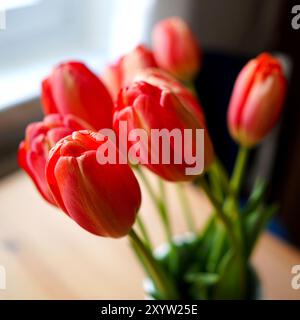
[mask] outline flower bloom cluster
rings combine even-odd
[[[163,179],[174,182],[183,181],[190,181],[207,170],[214,161],[214,150],[201,105],[194,93],[183,84],[192,81],[199,71],[201,64],[201,51],[195,36],[185,22],[178,18],[169,18],[156,25],[153,32],[153,50],[141,45],[106,68],[100,77],[81,62],[72,61],[59,64],[42,84],[42,101],[45,117],[43,121],[31,124],[27,127],[25,140],[21,144],[19,150],[19,163],[32,179],[45,200],[58,207],[87,231],[100,236],[117,238],[125,236],[130,232],[141,204],[141,192],[139,184],[133,172],[132,165],[142,165]],[[234,139],[244,145],[253,146],[260,142],[275,124],[281,111],[285,94],[285,81],[279,61],[269,55],[265,54],[251,61],[242,71],[237,80],[229,107],[228,120],[229,129]]]

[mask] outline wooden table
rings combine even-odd
[[[0,181],[0,264],[6,268],[7,278],[7,290],[0,290],[0,299],[143,299],[143,292],[141,286],[143,275],[142,270],[129,249],[127,239],[117,240],[104,239],[91,235],[80,228],[61,212],[45,203],[36,191],[28,177],[18,172]],[[293,290],[291,286],[291,269],[293,265],[300,264],[300,255],[298,251],[269,234],[264,234],[257,247],[253,260],[263,282],[264,297],[268,299],[300,299],[300,290]],[[153,238],[157,244],[163,242],[162,231],[154,209],[144,191],[142,213],[151,231]],[[209,213],[210,207],[205,197],[192,187],[188,186],[188,195],[193,206],[197,211],[197,223],[199,227],[203,224]],[[185,229],[185,224],[180,214],[180,208],[173,185],[168,185],[167,189],[169,204],[172,210],[173,226],[177,233],[183,233]]]

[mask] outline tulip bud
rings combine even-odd
[[[206,127],[203,115],[200,106],[196,107],[196,101],[191,102],[190,97],[186,99],[184,86],[180,89],[180,84],[175,82],[173,89],[171,79],[169,83],[162,78],[157,80],[158,86],[143,81],[135,82],[130,86],[121,90],[117,103],[114,115],[114,127],[117,133],[120,126],[120,122],[126,121],[129,129],[144,129],[147,133],[148,137],[152,137],[153,130],[167,130],[170,134],[175,131],[180,133],[181,137],[170,141],[171,153],[170,163],[164,163],[162,159],[164,145],[161,139],[157,144],[149,140],[140,142],[142,144],[141,150],[148,150],[148,153],[141,153],[142,163],[149,169],[164,179],[171,181],[186,181],[193,180],[196,176],[187,174],[187,168],[191,168],[195,165],[190,159],[183,155],[184,151],[190,148],[194,156],[197,149],[196,129],[204,129],[204,149],[200,150],[203,161],[204,170],[210,165],[214,156],[213,148]],[[192,141],[187,141],[184,139],[185,129],[191,129],[192,135]],[[153,154],[159,161],[154,163],[152,160]],[[201,156],[196,152],[195,161]],[[154,76],[149,82],[155,83]],[[181,158],[182,162],[177,162],[179,155]]]
[[[32,179],[42,196],[51,204],[55,204],[55,202],[48,187],[45,176],[45,172],[46,162],[51,148],[61,139],[75,131],[91,128],[89,127],[90,126],[74,116],[70,115],[63,117],[58,114],[53,114],[45,117],[43,122],[32,123],[27,127],[25,140],[20,145],[18,155],[18,159],[20,167],[23,168]]]
[[[191,81],[196,75],[199,72],[201,64],[201,52],[200,47],[195,37],[187,24],[179,17],[171,17],[159,22],[155,27],[153,33],[153,47],[154,55],[159,67],[169,72],[179,79],[185,81]]]
[[[103,143],[103,136],[99,133],[94,133],[87,131],[75,132],[59,142],[51,151],[46,170],[46,174],[48,183],[54,198],[61,209],[82,227],[88,231],[96,235],[116,238],[124,236],[129,232],[135,220],[136,215],[141,203],[141,194],[139,185],[132,171],[128,165],[112,164],[100,164],[97,160],[97,150]],[[112,143],[111,148],[117,148]]]
[[[122,87],[129,85],[131,83],[138,72],[147,68],[158,66],[155,61],[153,53],[149,49],[142,45],[139,45],[133,50],[119,59],[115,64],[110,65],[106,67],[103,73],[102,78],[104,82],[108,88],[115,101],[118,94]]]
[[[72,114],[82,119],[98,130],[104,128],[112,128],[112,117],[113,103],[109,93],[99,78],[88,69],[84,64],[77,62],[68,62],[57,66],[49,77],[43,81],[42,88],[42,101],[45,114],[58,113],[62,115]]]
[[[252,147],[259,143],[272,129],[278,120],[282,109],[286,91],[286,80],[281,67],[280,62],[269,54],[260,54],[257,58],[252,60],[243,68],[236,81],[229,106],[228,117],[228,125],[232,137],[242,145],[246,147]]]

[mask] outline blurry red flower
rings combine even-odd
[[[106,67],[102,75],[102,78],[104,82],[109,89],[111,94],[115,100],[121,88],[126,86],[130,84],[133,80],[136,74],[141,70],[151,67],[157,67],[152,51],[142,45],[139,45],[133,50],[119,59],[115,64],[112,64]]]
[[[49,159],[46,172],[48,184],[56,201],[60,208],[83,228],[92,233],[101,236],[117,238],[124,236],[129,232],[135,220],[136,215],[141,203],[141,194],[139,185],[129,165],[125,164],[100,164],[97,160],[97,149],[102,145],[101,134],[87,131],[76,132],[62,140],[52,150]]]
[[[42,101],[45,113],[46,114],[58,113],[62,115],[72,114],[84,120],[96,129],[107,128],[112,128],[112,118],[113,102],[107,89],[98,77],[94,74],[83,64],[79,62],[67,62],[56,67],[48,78],[43,81],[42,88]]]
[[[180,84],[176,83],[173,91],[173,86],[167,80],[160,79],[155,86],[144,81],[135,82],[130,86],[123,89],[120,93],[114,115],[114,127],[117,132],[121,121],[126,121],[129,129],[143,129],[148,132],[148,136],[151,136],[150,130],[155,129],[167,129],[169,133],[174,129],[179,129],[184,137],[184,129],[192,129],[193,137],[192,145],[190,147],[194,152],[197,146],[195,136],[196,129],[205,129],[204,154],[204,168],[207,168],[211,163],[214,157],[213,149],[200,106],[196,107],[196,101],[190,102],[191,97],[185,100],[185,95],[181,94]],[[143,148],[149,151],[144,162],[147,168],[163,178],[170,181],[178,181],[193,180],[195,176],[186,174],[186,169],[192,167],[182,155],[183,163],[177,163],[173,156],[169,164],[165,164],[160,159],[159,163],[154,163],[150,161],[151,153],[156,153],[160,158],[163,152],[162,149],[162,144],[154,145],[148,140],[148,145]],[[183,151],[175,141],[171,141],[172,155],[180,155]],[[183,141],[183,148],[188,147],[185,143],[188,143]],[[153,76],[149,82],[155,83]],[[203,149],[201,151],[203,156]],[[176,90],[179,92],[177,95]]]
[[[155,86],[172,91],[176,96],[187,108],[192,110],[196,113],[198,117],[201,117],[201,123],[206,123],[205,117],[202,106],[198,100],[193,93],[189,90],[181,83],[168,73],[160,69],[156,68],[149,68],[139,72],[136,76],[134,80],[136,82],[143,81]]]
[[[63,117],[58,114],[52,114],[44,118],[43,122],[33,123],[27,126],[25,140],[21,142],[18,154],[18,159],[20,167],[23,168],[32,179],[41,194],[46,200],[52,204],[56,204],[48,187],[45,177],[45,169],[50,149],[61,139],[75,131],[91,128],[90,126],[80,119],[70,115]]]
[[[268,54],[260,54],[257,58],[252,60],[243,68],[236,81],[229,106],[228,117],[228,124],[230,132],[233,138],[241,144],[248,147],[254,146],[262,140],[271,130],[278,120],[282,109],[286,91],[286,80],[280,62],[275,58]]]
[[[153,49],[154,55],[159,67],[169,72],[179,79],[185,81],[191,81],[196,75],[199,72],[201,64],[201,52],[200,47],[195,37],[187,24],[179,17],[171,17],[159,22],[155,27],[153,33]]]

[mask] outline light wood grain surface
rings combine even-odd
[[[18,172],[0,181],[0,265],[5,267],[7,275],[7,290],[0,290],[0,299],[143,299],[143,293],[142,286],[143,272],[129,248],[127,239],[115,240],[101,238],[91,235],[80,228],[61,212],[45,203],[36,191],[28,177]],[[300,264],[300,255],[297,250],[268,234],[264,234],[258,244],[253,260],[263,283],[264,298],[269,299],[300,299],[300,290],[294,290],[291,286],[291,269],[293,265]],[[148,225],[153,239],[156,244],[163,242],[162,231],[154,209],[145,192],[143,192],[142,214]],[[200,229],[209,214],[210,207],[205,197],[192,187],[187,186],[188,195]],[[173,184],[167,186],[168,203],[172,212],[173,229],[179,234],[184,233],[186,228],[182,217]]]

